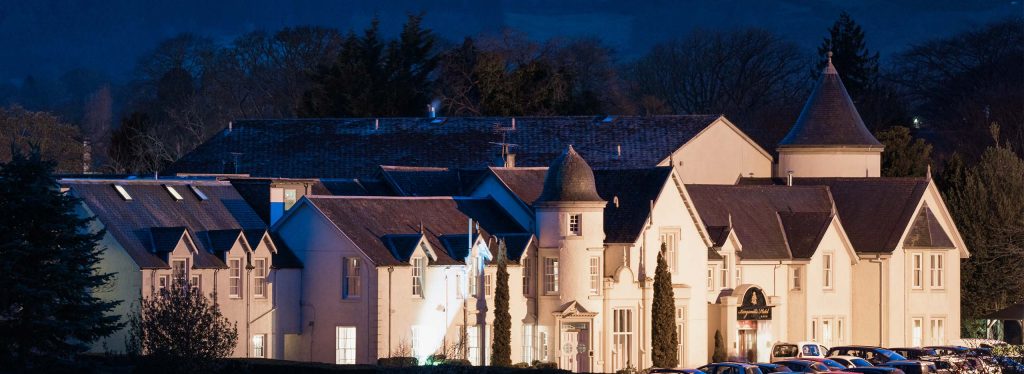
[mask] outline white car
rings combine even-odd
[[[781,360],[806,358],[810,357],[819,358],[824,358],[828,348],[815,342],[805,342],[791,343],[779,342],[774,344],[772,348],[770,361],[775,362]]]
[[[871,363],[864,359],[856,356],[831,356],[827,358],[842,364],[848,368],[861,367],[868,367],[873,366]]]

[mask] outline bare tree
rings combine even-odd
[[[13,106],[8,108],[0,107],[0,161],[5,162],[11,160],[12,150],[16,148],[27,153],[31,145],[38,146],[44,159],[51,160],[57,162],[56,172],[71,173],[81,172],[83,156],[82,140],[78,128],[62,121],[54,115],[47,112],[39,112],[29,111],[19,106]]]

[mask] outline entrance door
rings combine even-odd
[[[577,335],[576,354],[577,372],[590,372],[589,363],[589,353],[590,347],[588,346],[589,338],[589,329],[582,329]]]
[[[572,330],[563,331],[562,336],[562,345],[560,355],[561,359],[560,368],[575,372],[577,372],[577,365],[578,359],[576,353],[576,346],[580,335],[579,330],[572,329]]]
[[[560,368],[576,372],[590,372],[590,364],[589,330],[586,323],[574,323],[562,331]]]
[[[757,362],[757,330],[739,330],[739,338],[740,356],[748,362]]]

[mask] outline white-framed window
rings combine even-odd
[[[476,264],[477,264],[478,258],[474,256],[470,260],[469,268],[467,270],[468,283],[469,295],[472,297],[479,297],[478,282],[478,278],[479,274],[477,271],[478,268]]]
[[[115,189],[118,193],[125,201],[129,201],[133,200],[129,193],[126,190],[123,186],[119,185],[114,185]]]
[[[194,292],[202,292],[202,278],[200,274],[193,274],[192,276],[191,274],[190,285]]]
[[[252,356],[258,358],[262,358],[266,357],[265,354],[265,335],[263,334],[252,335],[252,350],[253,348]]]
[[[484,277],[484,286],[485,296],[489,296],[493,295],[493,280],[491,275],[489,274],[485,274]]]
[[[713,291],[715,288],[715,281],[714,277],[715,271],[715,266],[713,265],[709,265],[707,269],[706,284],[706,286],[709,291]]]
[[[686,320],[686,311],[685,307],[680,307],[676,309],[676,325],[678,341],[677,348],[677,361],[680,365],[684,362],[685,354]]]
[[[533,361],[533,332],[534,326],[529,324],[523,324],[522,331],[523,331],[522,340],[522,362],[529,363]]]
[[[361,295],[361,259],[354,257],[343,258],[342,291],[342,299],[350,299],[359,298]]]
[[[742,268],[738,264],[735,268],[735,274],[734,287],[738,287],[739,285],[743,284],[742,272]]]
[[[356,327],[348,326],[336,326],[336,364],[356,364]]]
[[[531,295],[531,281],[530,281],[532,274],[532,259],[524,256],[522,260],[523,267],[522,274],[522,287],[524,295]]]
[[[173,186],[169,185],[164,185],[164,187],[174,200],[178,201],[183,200],[182,196]]]
[[[798,291],[802,290],[802,267],[797,265],[793,265],[791,273],[792,273],[791,282],[791,290]]]
[[[427,333],[428,326],[418,325],[411,326],[411,333],[410,337],[412,353],[412,356],[416,357],[420,357],[428,353],[426,345],[427,341],[426,331]]]
[[[285,211],[289,210],[297,201],[297,189],[283,189],[283,206]]]
[[[549,342],[548,333],[545,328],[538,328],[538,339],[539,349],[538,356],[539,360],[545,362],[549,361]]]
[[[600,273],[600,257],[596,256],[591,256],[589,262],[590,290],[590,294],[595,295],[600,294],[600,282],[601,278]]]
[[[456,297],[460,300],[465,298],[466,287],[462,281],[464,277],[462,273],[457,273],[455,278],[456,284]]]
[[[911,318],[911,327],[912,347],[918,347],[923,346],[923,318]]]
[[[546,294],[555,294],[559,291],[558,282],[558,258],[545,258],[544,275],[544,290]]]
[[[568,217],[568,225],[567,232],[569,236],[581,236],[581,228],[582,214],[570,214]]]
[[[823,255],[823,289],[832,289],[834,280],[833,263],[833,254],[827,253]]]
[[[634,339],[632,325],[632,309],[624,308],[617,308],[613,310],[613,332],[612,330],[613,338],[612,346],[613,354],[613,363],[612,370],[618,370],[623,369],[632,363],[631,357],[634,350]]]
[[[412,296],[424,297],[423,287],[424,283],[425,264],[426,262],[423,257],[418,257],[413,259],[412,276]]]
[[[940,253],[930,255],[930,286],[936,289],[940,289],[944,288],[944,255]]]
[[[810,340],[813,341],[817,342],[818,340],[818,318],[817,320],[816,318],[811,320]]]
[[[821,322],[821,339],[822,339],[821,343],[827,346],[832,346],[833,344],[832,340],[833,334],[831,320],[829,319],[823,319]]]
[[[188,279],[188,263],[186,259],[175,259],[171,261],[172,274],[172,278],[176,285]]]
[[[480,326],[469,326],[467,329],[467,347],[468,353],[467,358],[473,366],[481,365],[480,358],[480,343],[479,338]]]
[[[664,256],[670,272],[676,272],[678,268],[677,259],[677,249],[679,242],[679,232],[672,230],[674,231],[665,231],[660,233],[660,240],[665,246],[665,251]]]
[[[944,318],[934,318],[930,320],[930,337],[932,345],[941,345],[945,344],[945,339]]]
[[[257,297],[262,298],[267,296],[267,272],[268,274],[267,262],[265,258],[253,259],[254,273],[254,296]]]
[[[720,271],[719,280],[721,283],[720,288],[728,288],[728,279],[730,278],[729,263],[730,258],[726,254],[723,258],[723,262]]]
[[[835,339],[832,344],[844,344],[846,340],[845,337],[845,318],[836,318],[835,335]]]
[[[157,277],[158,285],[158,290],[162,292],[168,290],[170,287],[171,276],[169,275],[161,275]]]
[[[923,289],[923,253],[912,253],[912,289]]]
[[[241,297],[241,259],[229,259],[229,297],[236,298]]]

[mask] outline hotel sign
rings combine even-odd
[[[740,304],[737,308],[737,320],[772,320],[771,307],[767,305],[767,300],[761,288],[751,287],[744,294]]]

